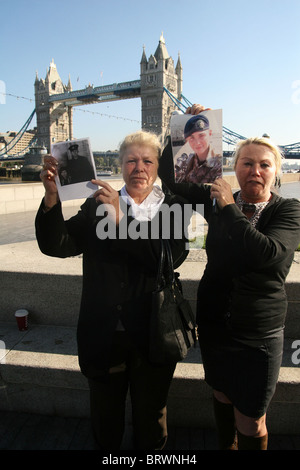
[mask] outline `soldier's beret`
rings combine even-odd
[[[185,139],[195,132],[203,131],[209,129],[209,122],[206,116],[199,114],[201,115],[196,115],[189,119],[186,124],[184,130],[184,135]]]

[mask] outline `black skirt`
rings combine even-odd
[[[283,329],[268,337],[260,339],[245,339],[234,337],[233,332],[221,326],[203,324],[199,326],[199,340],[206,381],[215,391],[223,392],[236,408],[243,414],[249,417],[258,418],[265,414],[275,391],[282,359],[283,347]]]

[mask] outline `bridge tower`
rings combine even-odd
[[[162,33],[155,54],[150,56],[148,61],[144,48],[140,64],[140,80],[97,87],[90,86],[73,92],[70,77],[67,85],[64,85],[58,73],[53,58],[44,80],[36,76],[35,85],[35,95],[37,123],[37,145],[46,147],[50,151],[51,143],[73,139],[73,106],[139,97],[141,97],[141,103],[142,129],[154,132],[161,136],[162,143],[168,133],[171,114],[176,108],[175,102],[165,90],[169,91],[171,95],[181,101],[182,87],[182,68],[179,55],[176,67],[173,60],[169,55],[166,47],[165,40]]]
[[[72,91],[72,87],[70,77],[67,85],[64,85],[57,71],[53,58],[46,75],[45,79],[38,79],[38,75],[36,73],[35,88],[35,96],[37,127],[37,144],[46,147],[49,152],[52,144],[51,143],[59,141],[64,141],[72,138],[73,118],[73,111],[71,106],[67,106],[62,102],[56,102],[50,103],[48,100],[51,95]]]
[[[172,112],[176,109],[176,105],[164,91],[164,88],[168,89],[177,99],[181,101],[182,87],[182,67],[179,55],[176,67],[174,67],[174,62],[168,53],[163,35],[161,35],[158,46],[154,55],[151,55],[148,61],[144,47],[140,65],[141,96],[142,114],[142,128],[162,136],[162,143],[169,132],[169,125]]]

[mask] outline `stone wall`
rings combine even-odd
[[[44,188],[42,183],[22,183],[16,184],[0,184],[0,215],[3,214],[15,213],[27,211],[33,211],[37,210],[44,195]],[[295,182],[300,181],[300,173],[290,173],[282,175],[281,180],[282,183]],[[238,183],[234,175],[227,175],[225,173],[224,177],[234,189],[239,187]],[[84,201],[84,199],[77,199],[79,200],[66,201],[62,204],[66,207],[74,206],[75,207],[79,207]],[[123,179],[112,180],[108,180],[113,188],[119,190],[123,184]]]

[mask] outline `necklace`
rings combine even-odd
[[[239,208],[242,212],[252,213],[253,215],[248,219],[251,224],[255,227],[257,224],[259,219],[262,212],[269,202],[270,201],[255,203],[248,203],[243,200],[241,196],[241,193],[239,191],[236,201],[236,203]]]

